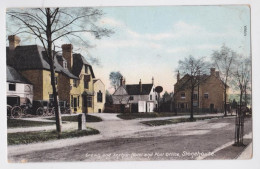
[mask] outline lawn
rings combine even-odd
[[[63,139],[69,138],[80,137],[90,135],[99,134],[99,131],[95,129],[91,128],[87,128],[87,130],[79,130],[67,131],[63,131],[59,136],[58,134],[55,130],[49,131],[42,131],[26,132],[8,133],[8,145],[26,144],[30,143],[41,142],[52,140]]]
[[[224,118],[221,116],[210,116],[206,117],[196,117],[192,120],[189,118],[180,118],[174,119],[160,120],[156,120],[146,121],[140,122],[143,124],[150,126],[157,126],[170,124],[174,124],[186,122],[192,122],[196,121],[209,119],[216,118]]]
[[[94,116],[90,115],[87,114],[86,117],[86,122],[99,122],[103,120],[99,117]],[[72,115],[74,116],[62,116],[62,121],[79,122],[78,121],[78,116],[76,115]],[[49,120],[55,120],[55,117],[50,117],[52,118],[46,118]]]
[[[32,121],[27,120],[13,119],[7,119],[7,128],[11,128],[24,127],[31,127],[40,126],[53,125],[56,123],[54,122],[48,122]]]
[[[128,120],[140,118],[149,118],[164,117],[168,117],[175,116],[175,113],[123,113],[125,114],[120,114],[116,116],[122,119],[127,120]]]

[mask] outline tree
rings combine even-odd
[[[247,106],[246,99],[247,92],[250,88],[251,84],[251,59],[249,58],[242,58],[235,62],[238,65],[232,74],[233,74],[234,78],[233,80],[233,84],[234,84],[236,89],[238,89],[240,94],[239,98],[240,112],[241,110],[241,105],[243,105],[243,97],[245,98],[245,102],[244,105]]]
[[[31,8],[29,9],[11,9],[7,11],[7,19],[11,21],[16,24],[17,30],[14,34],[25,34],[39,40],[43,46],[46,52],[48,59],[50,67],[51,77],[51,83],[53,91],[54,104],[56,121],[56,128],[59,134],[61,131],[61,122],[60,109],[58,103],[57,88],[56,90],[55,81],[54,58],[56,54],[55,49],[56,45],[61,38],[66,39],[70,42],[76,37],[86,47],[90,46],[87,40],[82,38],[82,33],[89,33],[99,39],[104,36],[109,36],[112,32],[110,29],[102,28],[95,24],[96,21],[101,18],[103,14],[101,10],[92,8]]]
[[[245,114],[247,110],[246,105],[247,107],[247,103],[243,104],[242,99],[243,99],[243,95],[246,96],[247,92],[248,88],[249,89],[251,78],[251,62],[250,58],[241,58],[240,60],[235,63],[240,66],[237,66],[236,69],[233,74],[234,76],[234,83],[239,90],[240,91],[239,104],[238,111],[236,119],[235,141],[235,145],[238,146],[243,146],[243,142],[244,126],[244,114]]]
[[[190,56],[182,60],[180,60],[178,64],[179,64],[178,69],[182,75],[187,74],[188,79],[187,77],[188,88],[190,89],[190,119],[193,120],[193,104],[194,90],[196,86],[197,86],[199,82],[199,78],[200,74],[204,74],[208,69],[208,65],[207,62],[204,61],[204,57],[201,57],[197,59],[192,56]]]
[[[227,90],[229,81],[231,74],[232,69],[234,69],[235,61],[237,54],[229,48],[224,45],[223,44],[220,51],[215,51],[213,52],[212,57],[213,65],[219,70],[220,78],[223,81],[224,85],[224,116],[228,115],[227,114]]]
[[[120,81],[123,76],[122,75],[119,71],[115,72],[110,72],[109,77],[110,82],[111,86],[113,86],[115,90],[120,86]]]

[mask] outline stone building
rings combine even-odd
[[[93,102],[94,96],[94,92],[93,81],[95,77],[92,67],[81,54],[77,54],[73,53],[73,46],[70,44],[63,44],[62,47],[62,53],[57,53],[54,58],[55,76],[55,83],[57,88],[58,96],[60,101],[65,101],[71,106],[71,111],[76,113],[89,112],[94,112],[94,106]],[[50,102],[53,100],[53,96],[51,83],[49,62],[45,51],[43,47],[35,45],[20,46],[20,38],[13,35],[8,37],[9,41],[9,47],[6,48],[7,56],[7,65],[12,66],[16,70],[32,84],[34,88],[33,100],[45,100]]]
[[[192,106],[194,107],[195,113],[196,111],[205,112],[223,112],[224,110],[224,84],[222,80],[220,79],[219,72],[215,71],[215,67],[210,69],[210,74],[208,75],[204,74],[196,77],[198,81],[194,90],[193,101],[193,105],[192,105],[191,104],[191,95],[190,82],[189,84],[190,79],[190,75],[186,74],[181,79],[179,72],[177,75],[177,82],[174,86],[174,99],[175,111],[182,112],[188,112],[191,107]],[[227,89],[227,94],[229,90],[229,86]],[[228,94],[227,96],[227,101],[228,99]]]

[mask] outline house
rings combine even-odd
[[[195,77],[200,80],[199,81],[196,86],[194,90],[193,101],[193,105],[191,105],[191,91],[189,81],[190,77],[191,76],[187,74],[180,78],[179,72],[177,75],[177,82],[174,86],[174,94],[175,110],[179,111],[180,112],[185,112],[189,111],[190,107],[192,106],[194,107],[196,111],[209,112],[223,112],[224,110],[224,85],[225,85],[221,79],[220,80],[219,72],[214,70],[216,69],[211,67],[209,76],[205,74]],[[229,88],[230,87],[228,87],[227,92]],[[227,99],[228,101],[228,97],[227,95]]]
[[[25,78],[11,66],[7,66],[6,68],[7,78],[7,100],[7,104],[12,106],[15,105],[20,105],[25,104],[29,102],[32,103],[33,99],[33,85]]]
[[[62,53],[57,53],[54,58],[55,78],[55,83],[57,88],[58,96],[60,101],[66,101],[70,105],[72,112],[82,113],[83,112],[94,112],[94,103],[93,105],[94,93],[93,80],[95,77],[92,67],[81,54],[73,53],[73,46],[70,44],[63,44],[62,47]],[[7,65],[11,66],[31,83],[34,87],[33,100],[40,100],[53,101],[53,95],[51,83],[49,62],[45,51],[43,47],[35,45],[20,46],[20,37],[13,35],[8,37],[9,41],[9,47],[6,48],[7,56]]]
[[[104,112],[105,105],[106,99],[106,92],[104,83],[99,79],[95,79],[94,81],[93,79],[94,87],[94,112],[98,112],[99,113]]]
[[[153,78],[151,84],[142,84],[141,80],[140,78],[139,84],[132,84],[126,85],[125,82],[125,78],[123,81],[123,76],[120,81],[120,85],[116,90],[112,96],[113,100],[113,104],[118,105],[120,105],[121,113],[125,108],[129,108],[129,112],[154,112],[154,110],[158,108],[158,105],[157,101],[158,99],[158,95],[155,91],[155,87],[153,82],[154,80]]]

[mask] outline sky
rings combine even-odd
[[[250,56],[250,8],[247,6],[237,6],[164,6],[142,7],[102,7],[104,15],[96,24],[112,29],[115,33],[109,37],[105,37],[99,40],[83,33],[82,37],[87,38],[96,47],[85,50],[80,51],[88,59],[88,54],[98,59],[101,64],[92,64],[96,78],[100,79],[105,83],[106,89],[113,93],[113,89],[110,85],[109,78],[109,73],[113,71],[119,71],[126,78],[126,84],[137,84],[141,78],[142,83],[151,83],[154,76],[155,85],[159,85],[163,87],[165,92],[173,92],[173,86],[176,82],[176,72],[178,65],[178,61],[182,60],[190,55],[197,57],[206,57],[210,62],[210,57],[214,50],[219,50],[223,44],[240,54],[246,56]],[[28,41],[21,45],[36,43]],[[74,45],[74,49],[78,48]],[[247,31],[245,32],[245,26]]]

